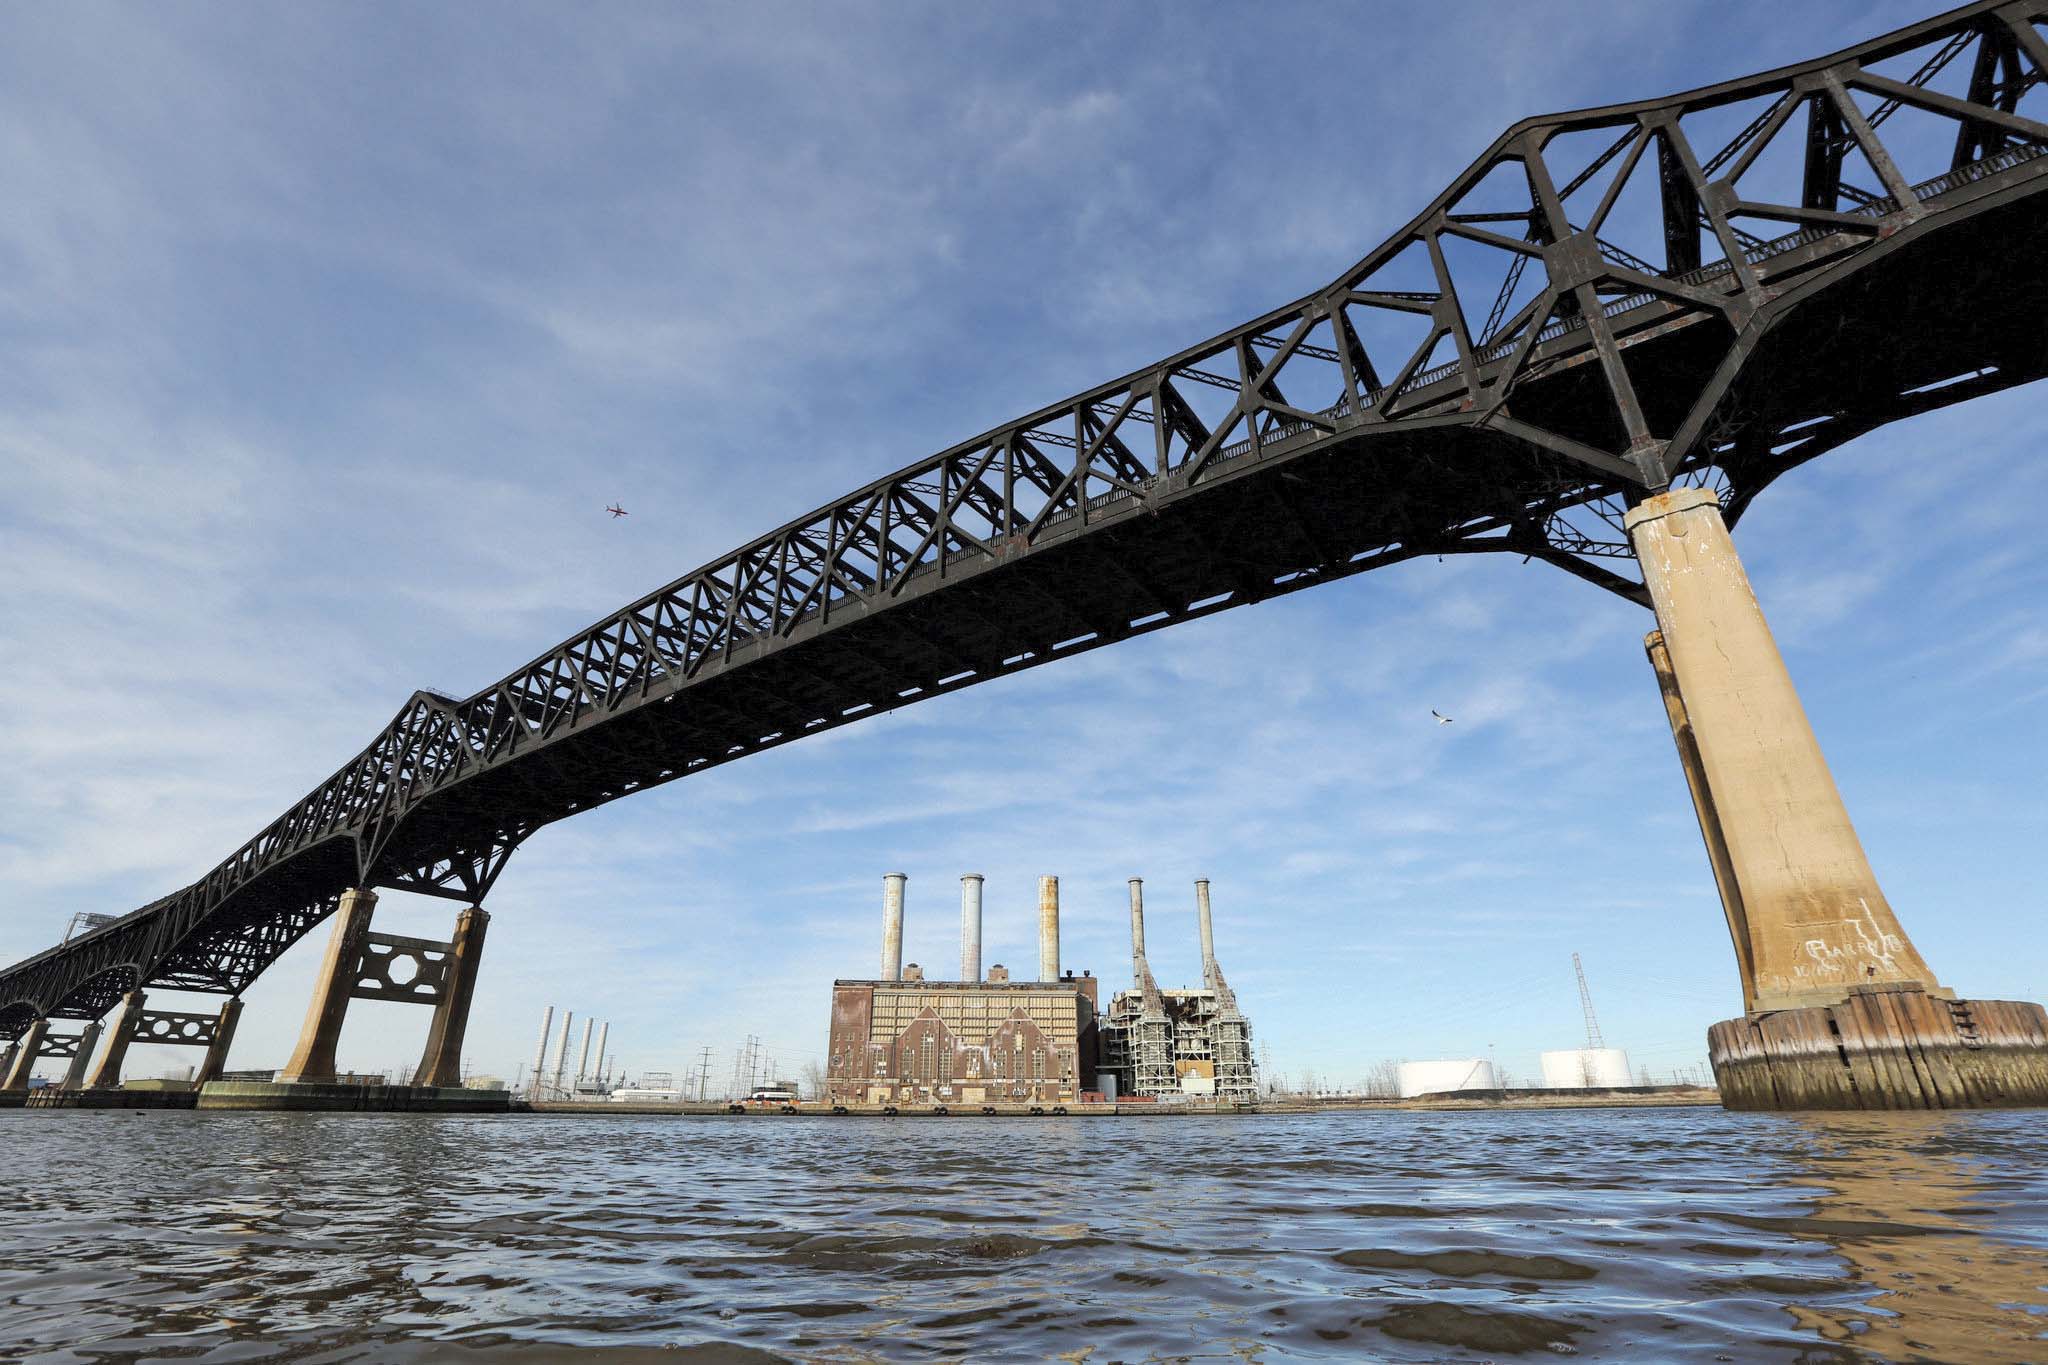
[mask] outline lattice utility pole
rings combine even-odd
[[[1579,954],[1574,952],[1573,961],[1584,1018],[1588,1049],[1602,1049],[1604,1045]]]

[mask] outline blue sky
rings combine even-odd
[[[1694,86],[1816,54],[1919,17],[1916,5],[1741,3],[1259,7],[621,6],[414,10],[41,7],[12,12],[0,51],[0,519],[1,959],[48,946],[75,910],[123,912],[192,880],[354,753],[419,685],[466,695],[627,600],[887,470],[1323,285],[1413,213],[1514,118]],[[1569,955],[1583,953],[1607,1038],[1659,1072],[1703,1061],[1705,1025],[1739,1009],[1732,954],[1640,640],[1648,615],[1544,566],[1503,558],[1408,565],[1211,619],[930,702],[633,797],[532,838],[501,881],[468,1051],[477,1069],[507,1074],[529,1057],[544,1002],[607,1019],[627,1068],[676,1070],[758,1034],[789,1071],[822,1053],[830,978],[873,972],[883,871],[909,872],[908,957],[955,961],[958,874],[988,874],[987,959],[1031,963],[1034,877],[1062,876],[1067,965],[1125,978],[1124,878],[1147,878],[1153,966],[1165,983],[1197,978],[1191,880],[1214,880],[1219,954],[1276,1069],[1352,1081],[1380,1058],[1496,1054],[1517,1075],[1582,1032]],[[2039,871],[2048,570],[2041,395],[2028,388],[1881,431],[1778,483],[1744,520],[1737,539],[1888,895],[1936,971],[1973,996],[2048,998]],[[323,927],[252,988],[234,1064],[279,1064],[296,1033]],[[358,1002],[341,1061],[376,1069],[416,1061],[425,1011]],[[450,906],[388,895],[378,922],[395,933],[444,934]],[[197,1059],[138,1050],[131,1075]]]

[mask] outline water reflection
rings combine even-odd
[[[2038,1162],[2039,1152],[2019,1154],[1990,1139],[1978,1115],[1936,1114],[1801,1116],[1796,1121],[1808,1140],[1804,1162],[1821,1191],[1808,1216],[1781,1221],[1781,1231],[1826,1243],[1843,1261],[1853,1300],[1787,1305],[1800,1327],[1892,1361],[2048,1360],[2048,1231],[2037,1174],[2004,1166],[2014,1157]]]

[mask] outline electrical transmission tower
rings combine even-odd
[[[1573,961],[1584,1017],[1588,1049],[1602,1049],[1604,1045],[1594,1009],[1579,953],[1573,952]]]

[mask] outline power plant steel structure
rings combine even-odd
[[[143,985],[235,995],[355,889],[392,888],[480,903],[515,848],[543,825],[648,787],[874,713],[1194,618],[1417,557],[1495,551],[1537,558],[1657,611],[1653,656],[1736,943],[1748,1014],[1715,1029],[1716,1059],[1732,1104],[1866,1103],[1916,1082],[1844,1052],[1843,1079],[1790,1083],[1785,1058],[1835,1066],[1830,1027],[1931,1038],[1943,1057],[1994,1042],[2003,1079],[1921,1079],[1919,1103],[2003,1103],[2048,1091],[2038,1007],[1949,1001],[1882,901],[1764,626],[1728,606],[1748,590],[1723,528],[1784,472],[1881,424],[2043,377],[2048,286],[2048,124],[2020,111],[2048,75],[2047,0],[1984,0],[1826,57],[1679,95],[1518,122],[1404,227],[1325,287],[1189,349],[911,464],[646,596],[465,700],[420,690],[362,753],[196,883],[0,972],[0,1038],[40,1037],[48,1019],[93,1019]],[[1760,797],[1734,775],[1761,773],[1815,818],[1811,864],[1764,876],[1744,815]],[[1772,732],[1752,735],[1718,698],[1765,696]],[[1725,759],[1744,744],[1770,751],[1761,766]]]

